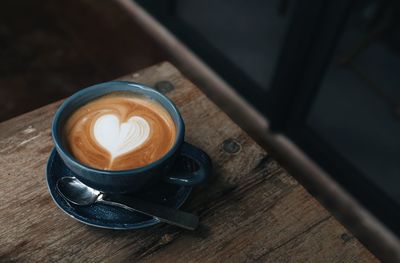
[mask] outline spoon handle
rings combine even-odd
[[[130,196],[115,194],[101,194],[98,199],[98,202],[121,207],[129,210],[133,210],[149,216],[158,218],[160,221],[183,228],[190,230],[194,230],[198,226],[199,220],[196,215],[160,205],[152,203],[139,199]]]

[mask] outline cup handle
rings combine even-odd
[[[211,167],[212,167],[210,158],[205,152],[198,148],[188,143],[184,142],[181,147],[180,152],[180,156],[178,156],[171,174],[165,177],[166,182],[186,186],[194,186],[200,184],[206,180],[211,173]]]

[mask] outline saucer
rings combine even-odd
[[[97,203],[87,206],[80,206],[72,204],[63,199],[56,188],[56,183],[59,178],[66,176],[75,176],[74,173],[65,166],[55,149],[53,149],[47,164],[46,176],[47,184],[49,191],[53,200],[61,210],[73,218],[85,224],[97,227],[111,229],[120,229],[125,230],[142,228],[154,225],[160,223],[159,219],[147,216],[137,212],[131,211],[118,207]],[[169,184],[164,182],[160,182],[148,190],[141,193],[135,194],[135,197],[148,201],[170,207],[175,208],[179,208],[184,203],[191,192],[192,187]]]

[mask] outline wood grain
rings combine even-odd
[[[342,226],[295,180],[244,132],[221,111],[197,88],[185,78],[169,63],[163,63],[122,78],[154,86],[160,81],[169,81],[175,88],[166,94],[176,103],[181,112],[187,127],[187,141],[204,149],[212,158],[214,165],[214,176],[208,185],[196,189],[182,209],[197,214],[201,217],[201,228],[192,232],[163,224],[145,229],[132,231],[117,231],[93,228],[75,221],[58,209],[47,192],[45,180],[45,165],[52,147],[50,128],[51,119],[60,101],[0,124],[0,261],[15,262],[188,262],[305,262],[374,262],[378,260]],[[222,147],[228,139],[238,143],[238,152],[231,153]]]

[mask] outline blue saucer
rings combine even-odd
[[[85,224],[97,227],[112,229],[121,229],[125,230],[142,228],[154,225],[161,222],[158,219],[146,216],[142,214],[126,210],[122,208],[110,206],[98,203],[88,206],[80,206],[72,204],[63,199],[56,189],[56,183],[59,178],[65,176],[74,176],[73,172],[68,169],[63,163],[55,149],[53,149],[48,161],[46,175],[47,183],[49,191],[54,201],[60,209],[73,218]],[[135,196],[139,198],[156,203],[175,208],[179,208],[191,193],[192,187],[184,186],[180,186],[161,182],[150,189]]]

